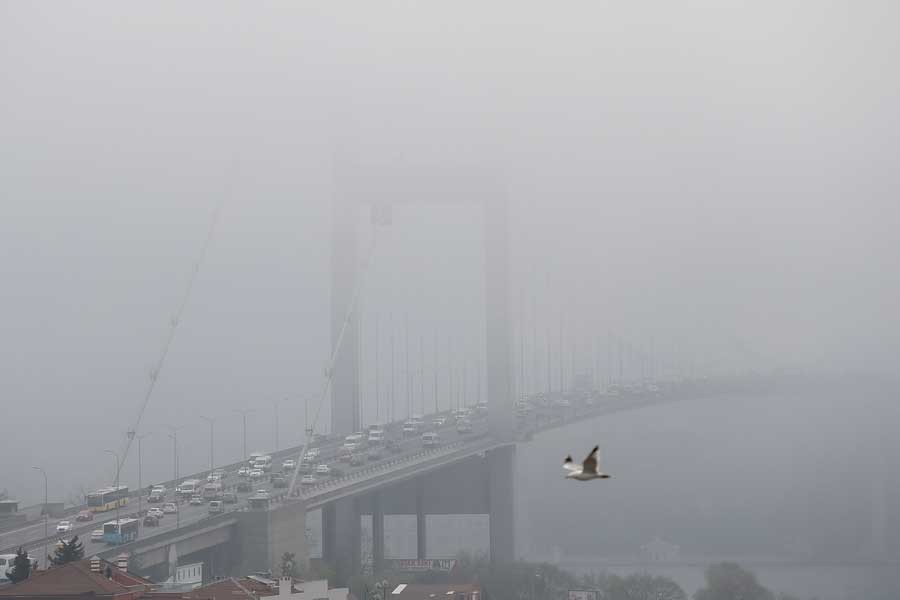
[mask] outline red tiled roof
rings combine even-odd
[[[59,597],[90,594],[96,596],[113,597],[134,594],[141,594],[150,590],[149,582],[137,576],[121,571],[111,564],[103,562],[100,573],[93,573],[90,568],[90,560],[82,560],[46,570],[34,572],[30,578],[17,584],[0,588],[0,598],[26,598]],[[105,575],[107,565],[112,572],[113,578],[109,580]]]

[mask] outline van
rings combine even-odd
[[[268,455],[264,455],[257,458],[253,464],[252,468],[261,470],[267,472],[271,470],[272,466],[272,457]]]
[[[208,510],[209,514],[219,514],[224,512],[224,506],[222,501],[218,500],[214,500],[209,502],[208,506]]]

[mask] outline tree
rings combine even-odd
[[[281,560],[280,569],[282,577],[290,577],[295,578],[297,575],[297,566],[295,560],[295,553],[286,552],[282,555]]]
[[[712,565],[705,571],[706,587],[699,590],[694,596],[695,600],[775,600],[774,594],[757,582],[755,574],[730,561],[717,564]]]
[[[687,600],[687,595],[676,582],[668,578],[660,576],[654,576],[648,573],[637,573],[626,576],[622,581],[622,588],[625,600]]]
[[[83,544],[79,543],[77,534],[69,541],[61,540],[54,551],[54,555],[49,557],[51,562],[54,566],[60,566],[65,564],[83,559],[84,553]]]
[[[17,583],[26,579],[29,577],[32,569],[32,564],[31,560],[28,556],[27,551],[20,547],[16,553],[11,570],[6,571],[6,577],[13,583]]]

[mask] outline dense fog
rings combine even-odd
[[[491,173],[509,202],[511,351],[516,388],[527,393],[567,385],[582,371],[599,383],[619,372],[614,353],[622,339],[652,360],[622,369],[668,377],[782,371],[825,377],[853,374],[853,380],[830,389],[702,400],[619,415],[539,437],[518,449],[520,552],[527,557],[626,555],[658,535],[693,555],[745,556],[789,553],[858,556],[871,544],[873,496],[897,505],[896,465],[896,387],[900,349],[898,224],[898,9],[891,2],[695,2],[494,3],[115,3],[1,3],[0,8],[0,291],[1,488],[27,504],[39,501],[44,483],[30,465],[46,468],[51,499],[77,501],[84,492],[113,482],[107,448],[120,448],[135,419],[179,305],[188,298],[141,423],[144,485],[174,476],[170,426],[178,426],[180,476],[208,465],[208,428],[201,415],[215,418],[216,463],[240,460],[242,409],[248,409],[247,450],[297,445],[318,407],[329,350],[332,200],[344,174],[366,170],[412,177],[449,172]],[[456,202],[399,204],[375,240],[368,211],[359,211],[359,259],[370,263],[362,290],[360,356],[364,424],[424,411],[452,407],[450,388],[463,382],[467,402],[482,398],[484,358],[484,199],[461,181]],[[603,489],[563,487],[558,464],[568,451],[580,457],[597,441],[615,478]],[[887,550],[898,550],[897,513],[888,508]],[[221,211],[188,295],[186,291],[218,205]],[[364,201],[391,203],[390,191],[373,186]],[[134,447],[121,476],[137,486]],[[325,401],[316,428],[327,432],[331,412]],[[602,525],[602,535],[578,523]]]

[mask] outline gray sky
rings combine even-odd
[[[0,274],[0,397],[3,403],[1,454],[29,459],[5,463],[0,486],[33,501],[40,486],[28,463],[48,465],[53,496],[109,480],[103,448],[117,446],[142,394],[218,199],[226,197],[222,217],[144,424],[149,432],[147,478],[167,477],[171,455],[162,424],[185,421],[183,470],[205,464],[205,437],[199,414],[217,415],[222,460],[239,456],[237,407],[255,406],[250,445],[271,445],[272,399],[317,392],[327,351],[330,203],[335,164],[346,161],[414,171],[449,165],[494,169],[509,188],[514,296],[525,296],[527,328],[536,320],[540,348],[563,312],[568,340],[585,348],[608,330],[688,359],[734,366],[739,343],[765,359],[761,363],[833,369],[873,369],[895,374],[900,342],[898,268],[898,71],[897,8],[890,2],[573,2],[551,11],[545,3],[359,3],[314,6],[285,3],[0,3]],[[482,331],[481,218],[474,206],[397,209],[394,224],[377,246],[363,320],[370,359],[374,322],[409,314],[413,341],[438,338],[474,358]],[[303,409],[297,400],[283,405],[282,444],[300,439]]]

